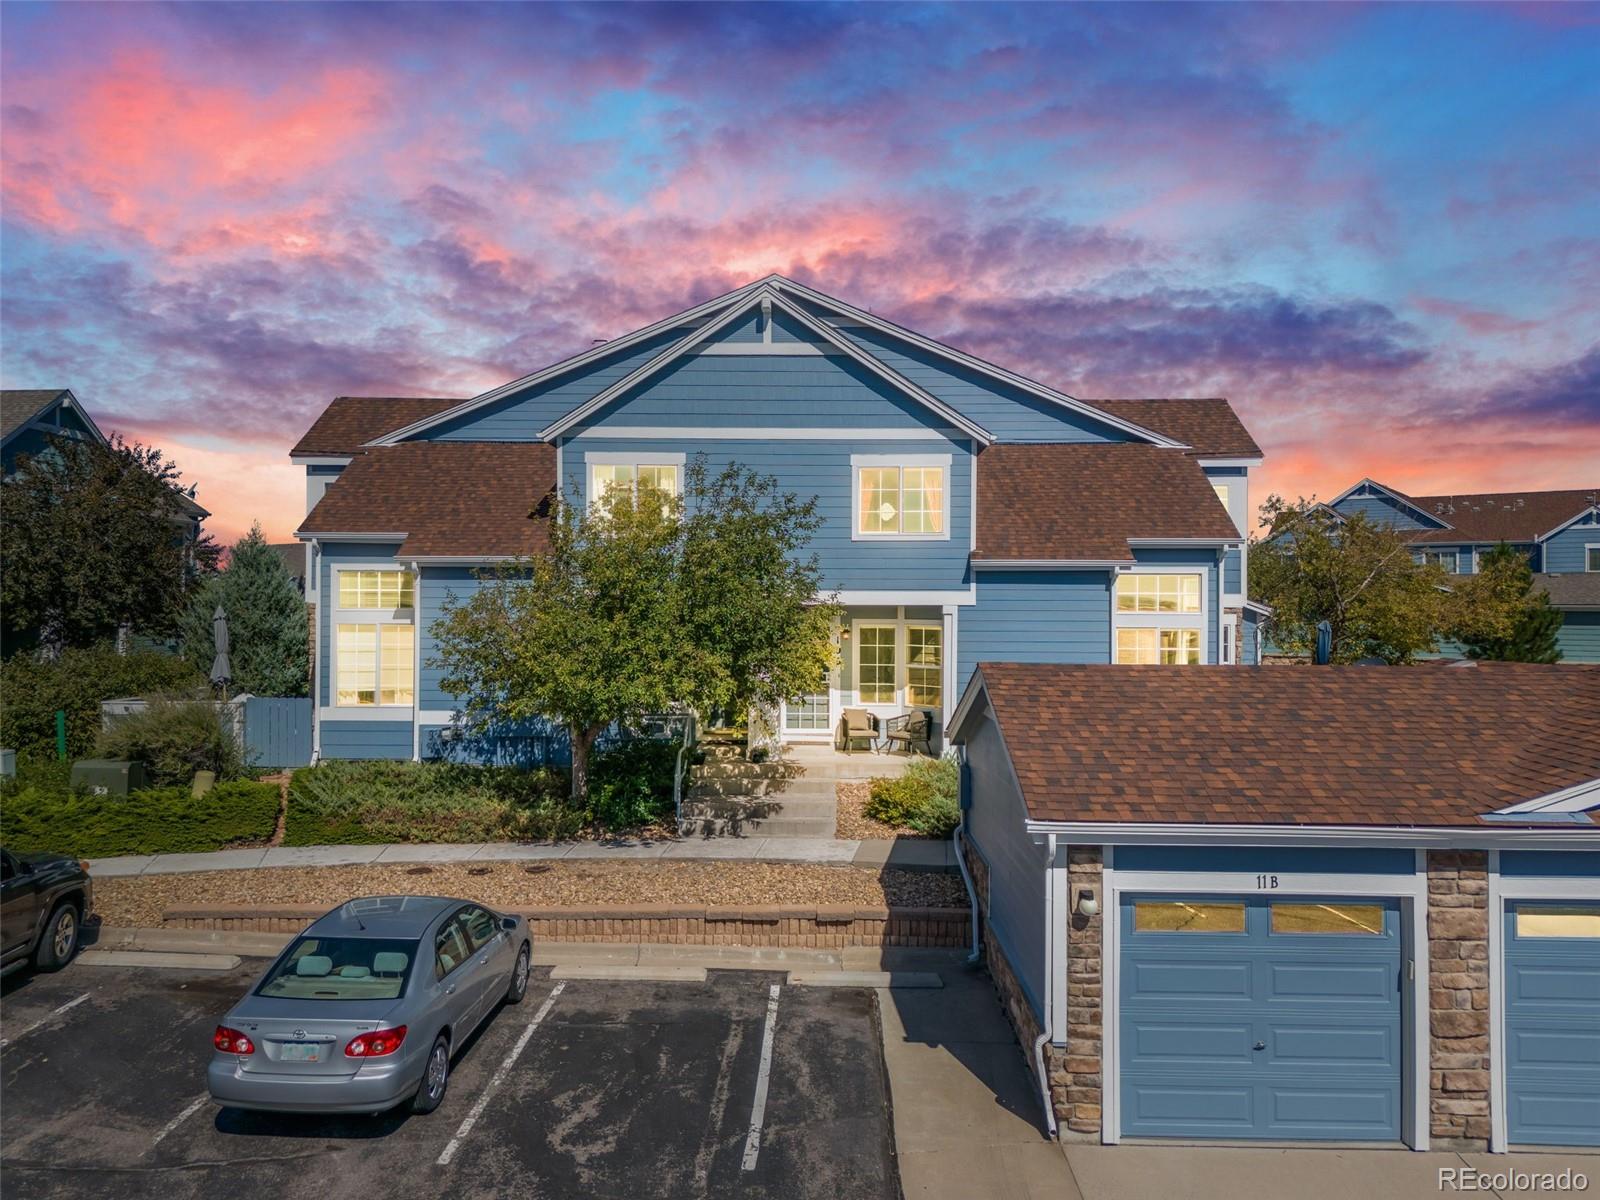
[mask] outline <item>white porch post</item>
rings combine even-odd
[[[942,689],[941,734],[940,740],[942,753],[944,742],[944,727],[952,715],[959,700],[956,690],[957,674],[958,605],[943,605],[942,614],[943,631],[942,642],[944,655]]]

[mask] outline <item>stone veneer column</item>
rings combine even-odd
[[[1429,1001],[1431,1033],[1430,1076],[1430,1122],[1434,1148],[1485,1150],[1489,1134],[1489,996],[1487,851],[1429,851],[1428,860]]]
[[[1101,847],[1070,847],[1068,853],[1068,886],[1089,886],[1101,904],[1101,912],[1092,918],[1070,913],[1067,952],[1067,1045],[1064,1051],[1048,1046],[1052,1097],[1061,1137],[1071,1140],[1097,1140],[1101,1129],[1102,1061],[1102,924],[1106,918]]]

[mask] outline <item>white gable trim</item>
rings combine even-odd
[[[1593,504],[1564,521],[1548,532],[1535,538],[1535,543],[1541,543],[1572,526],[1590,517],[1600,516],[1600,505]]]
[[[647,340],[660,332],[700,321],[758,289],[763,281],[759,280],[733,291],[596,346],[588,350],[484,393],[460,404],[386,434],[365,444],[370,445],[392,445],[488,405],[522,389],[532,387],[588,365],[599,359]]]
[[[957,350],[781,276],[771,276],[770,280],[777,289],[791,292],[846,318],[839,327],[863,327],[873,329],[910,343],[939,356],[1000,380],[1040,398],[1163,447],[1190,449],[1187,444],[1112,415],[1049,387]]]
[[[541,431],[540,437],[548,440],[566,433],[628,391],[649,379],[676,360],[685,355],[759,303],[779,309],[813,332],[845,356],[852,359],[982,444],[990,444],[994,439],[988,432],[842,337],[838,333],[787,301],[770,287],[764,285],[730,307],[719,317],[695,331]]]
[[[1537,813],[1580,813],[1600,808],[1600,779],[1576,785],[1530,800],[1496,810],[1497,814],[1514,815]]]
[[[1451,529],[1455,527],[1439,515],[1430,513],[1408,497],[1369,478],[1363,479],[1327,503],[1327,507],[1333,507],[1365,487],[1371,487],[1395,500],[1405,507],[1445,529]]]

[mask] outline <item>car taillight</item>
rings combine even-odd
[[[219,1025],[214,1033],[213,1044],[218,1051],[240,1055],[249,1055],[255,1052],[254,1042],[244,1033],[226,1026]]]
[[[377,1057],[386,1056],[396,1052],[404,1040],[407,1030],[406,1025],[395,1028],[360,1034],[351,1040],[344,1049],[345,1056],[354,1058]]]

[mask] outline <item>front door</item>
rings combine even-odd
[[[1397,1142],[1401,1135],[1402,989],[1400,916],[1397,901],[1374,898],[1138,895],[1124,899],[1120,914],[1122,941],[1119,1009],[1121,1128],[1125,1136]]]

